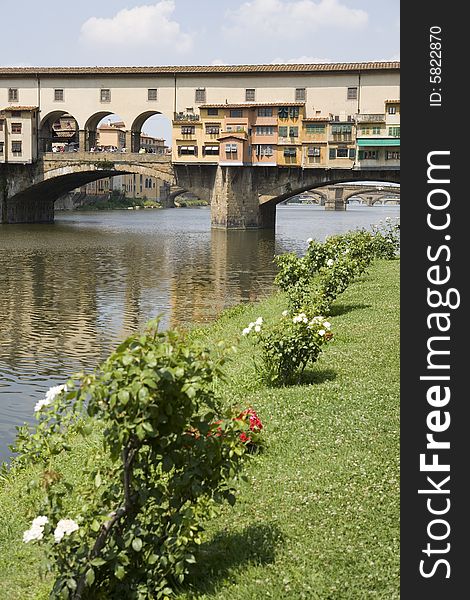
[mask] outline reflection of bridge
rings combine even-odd
[[[54,201],[61,195],[94,180],[129,173],[134,173],[158,178],[171,184],[175,184],[182,190],[192,191],[200,197],[210,199],[212,226],[224,228],[244,228],[275,227],[275,206],[290,197],[312,189],[322,187],[327,209],[345,209],[345,202],[357,192],[357,187],[344,187],[347,191],[343,198],[343,187],[332,185],[345,182],[368,180],[399,183],[399,170],[316,169],[303,169],[299,167],[229,167],[213,165],[172,164],[169,157],[151,154],[125,153],[45,153],[41,159],[31,165],[4,165],[1,194],[1,223],[35,222],[53,222]]]
[[[345,210],[347,204],[364,204],[370,206],[377,204],[400,204],[400,186],[390,185],[384,186],[371,184],[362,186],[360,185],[338,185],[333,186],[327,186],[309,190],[308,197],[311,203],[323,206],[328,210]]]

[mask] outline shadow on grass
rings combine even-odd
[[[215,536],[212,540],[201,545],[197,554],[197,562],[181,589],[195,593],[213,593],[216,589],[217,583],[225,578],[234,570],[241,570],[248,564],[264,565],[273,563],[275,558],[275,549],[277,544],[283,540],[279,529],[275,525],[267,524],[247,526],[241,533],[221,533]]]
[[[369,304],[345,304],[339,303],[332,306],[330,312],[331,317],[342,315],[355,310],[360,310],[369,308],[372,306]]]
[[[306,369],[303,373],[299,385],[321,384],[326,381],[330,381],[334,380],[338,376],[335,370],[327,368],[323,369]]]

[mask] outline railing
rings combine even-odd
[[[80,151],[78,152],[46,152],[41,155],[44,161],[63,162],[71,162],[75,163],[88,162],[98,163],[102,162],[119,163],[139,162],[150,163],[164,163],[171,162],[171,154],[164,155],[155,153],[109,152],[88,152]]]
[[[385,114],[356,114],[355,119],[357,123],[364,123],[385,122]]]
[[[201,116],[190,113],[184,113],[180,112],[182,113],[175,113],[174,117],[174,121],[176,122],[191,121],[199,121]]]

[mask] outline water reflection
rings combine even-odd
[[[73,372],[81,368],[92,369],[121,340],[158,314],[162,314],[164,327],[211,320],[227,306],[264,297],[271,291],[274,274],[273,254],[291,250],[304,251],[307,236],[322,239],[329,234],[376,222],[383,217],[399,215],[399,207],[374,208],[355,207],[341,213],[327,212],[319,207],[284,207],[279,209],[276,235],[269,231],[232,231],[210,230],[210,215],[207,209],[144,211],[117,211],[106,213],[60,213],[54,225],[16,225],[0,226],[0,304],[2,312],[0,325],[0,461],[14,435],[14,426],[31,419],[33,406],[49,386],[61,383]]]

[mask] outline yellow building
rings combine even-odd
[[[0,111],[0,163],[18,163],[22,164],[31,163],[35,161],[38,155],[37,141],[37,122],[38,108],[34,106],[15,106],[13,107],[8,107]]]
[[[386,100],[384,104],[384,113],[376,114],[357,115],[358,123],[357,142],[357,167],[371,169],[397,169],[400,165],[400,100]]]

